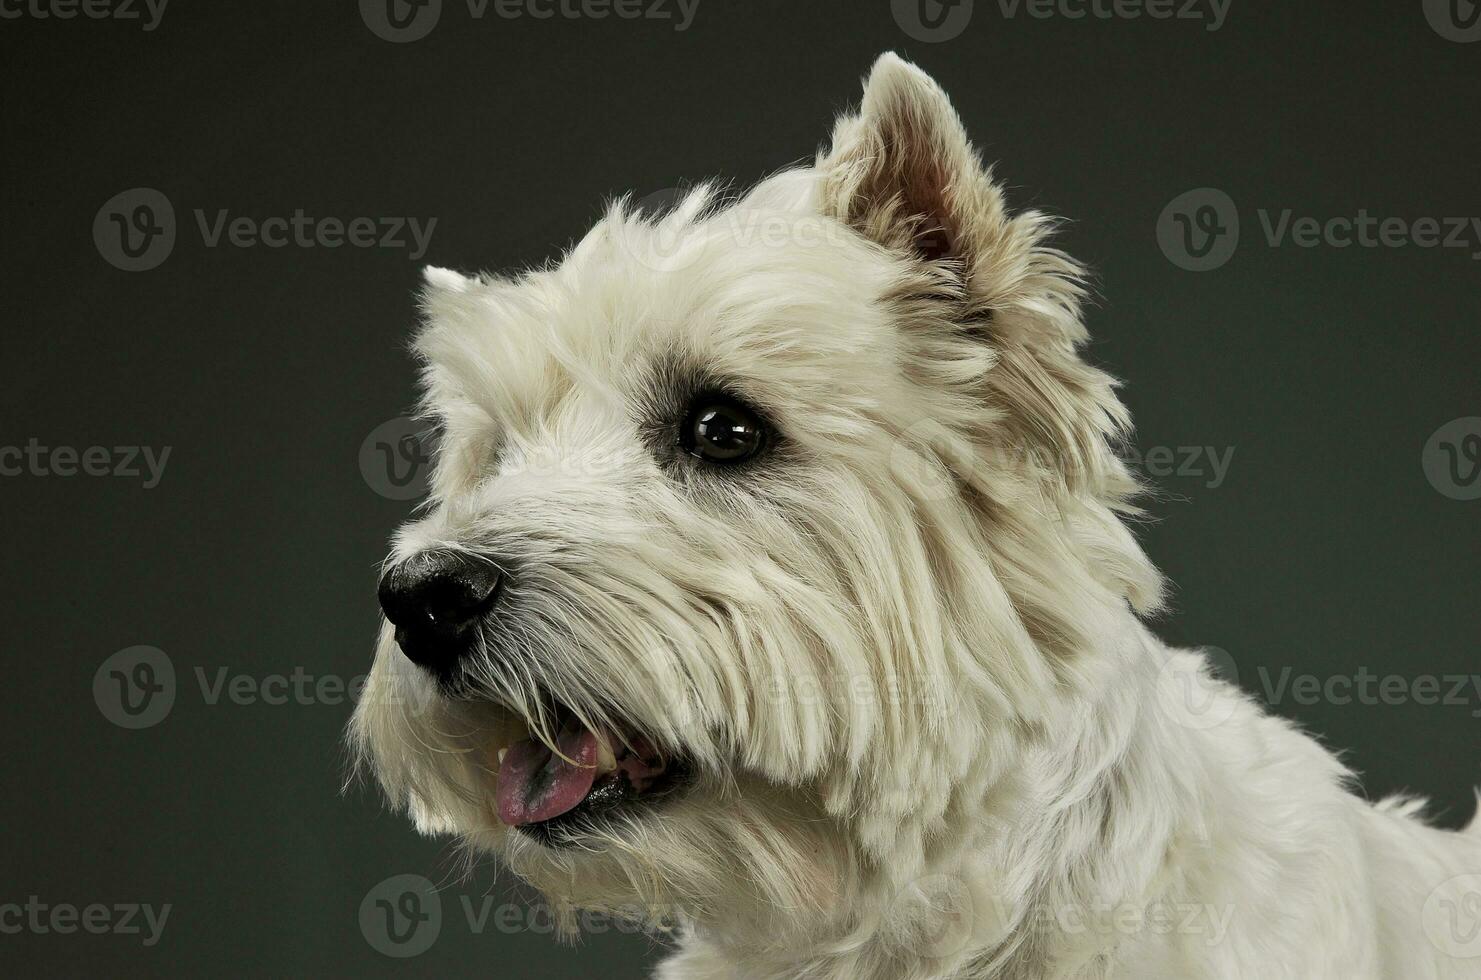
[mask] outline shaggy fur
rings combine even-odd
[[[1315,741],[1213,676],[1198,653],[1165,648],[1141,622],[1160,605],[1161,579],[1127,528],[1139,486],[1116,453],[1129,424],[1111,378],[1082,359],[1081,268],[1049,244],[1050,218],[1009,211],[942,91],[919,70],[888,54],[873,67],[859,112],[842,119],[814,166],[783,172],[730,202],[701,186],[666,215],[638,214],[620,202],[557,264],[511,279],[429,270],[419,339],[427,408],[443,435],[426,511],[397,534],[391,562],[432,548],[511,558],[523,573],[488,621],[457,696],[402,657],[387,628],[349,736],[361,759],[424,832],[456,835],[473,853],[494,852],[559,906],[616,910],[673,933],[679,949],[657,974],[665,980],[913,980],[1041,978],[1421,979],[1481,976],[1481,959],[1461,959],[1436,938],[1435,909],[1469,908],[1458,874],[1481,873],[1481,836],[1429,829],[1408,805],[1370,805],[1348,792],[1349,772]],[[593,826],[578,848],[553,849],[493,819],[490,751],[530,730],[550,740],[552,695],[594,727],[619,718],[691,761],[695,778],[681,795]],[[673,429],[690,393],[714,381],[745,395],[782,435],[765,459],[721,473],[674,451]]]

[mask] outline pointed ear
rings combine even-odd
[[[468,291],[477,285],[477,280],[450,269],[430,265],[423,268],[423,277],[426,287],[430,290],[441,290],[455,293]]]
[[[817,161],[824,178],[825,209],[880,245],[909,252],[926,261],[951,258],[964,261],[969,269],[990,241],[989,232],[1003,217],[1000,195],[980,162],[948,97],[926,73],[890,52],[878,58],[866,82],[859,113],[841,118],[835,126],[831,149]]]
[[[420,302],[424,315],[430,319],[460,320],[468,318],[477,308],[480,283],[478,279],[466,276],[454,270],[427,265],[423,270],[423,284],[420,294]]]

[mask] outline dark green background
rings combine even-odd
[[[1467,250],[1268,248],[1255,210],[1315,215],[1479,215],[1481,44],[1450,43],[1429,27],[1420,3],[1235,1],[1222,31],[1194,22],[1007,19],[987,0],[959,39],[921,44],[897,28],[888,0],[769,3],[703,0],[689,32],[660,21],[473,20],[456,0],[427,40],[394,46],[369,32],[352,2],[173,2],[155,32],[117,21],[0,20],[3,328],[0,444],[173,446],[158,488],[121,478],[1,478],[5,662],[1,901],[172,903],[158,947],[125,936],[0,935],[0,970],[70,974],[562,977],[639,977],[657,953],[646,939],[607,935],[567,949],[536,933],[473,935],[457,897],[521,898],[488,867],[464,883],[446,845],[419,838],[368,791],[340,795],[345,705],[206,705],[193,670],[354,676],[368,667],[377,614],[372,588],[387,536],[410,508],[370,491],[356,462],[365,435],[412,403],[414,370],[404,352],[419,269],[399,251],[203,248],[190,213],[437,216],[429,262],[470,269],[540,261],[585,229],[606,196],[717,174],[746,182],[811,155],[881,49],[899,49],[940,79],[1017,201],[1071,217],[1062,241],[1099,273],[1091,356],[1125,378],[1142,445],[1236,447],[1225,484],[1168,476],[1143,540],[1178,587],[1160,632],[1173,643],[1220,646],[1256,692],[1261,672],[1444,674],[1476,670],[1481,503],[1450,500],[1427,483],[1420,458],[1431,432],[1456,417],[1481,415],[1480,265]],[[1343,749],[1373,796],[1405,788],[1429,795],[1449,825],[1469,816],[1481,767],[1475,692],[1464,706],[1277,705]],[[442,936],[427,954],[399,963],[370,949],[356,924],[361,897],[388,874],[417,872],[446,884]],[[181,240],[163,267],[132,275],[105,264],[92,244],[93,215],[114,194],[139,185],[162,189],[180,214]],[[1204,185],[1224,189],[1241,207],[1245,240],[1229,265],[1207,274],[1183,272],[1160,253],[1153,226],[1175,195]],[[105,721],[90,696],[93,673],[112,652],[138,643],[167,650],[182,683],[172,715],[155,728],[128,732]]]

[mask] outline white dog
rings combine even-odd
[[[388,619],[350,741],[390,795],[427,833],[456,834],[472,853],[493,851],[561,908],[610,909],[671,933],[679,949],[658,971],[665,980],[915,980],[966,978],[1481,979],[1481,834],[1430,829],[1409,802],[1370,805],[1349,792],[1350,772],[1318,743],[1214,677],[1200,654],[1164,648],[1140,620],[1159,607],[1162,581],[1127,527],[1139,486],[1117,453],[1129,424],[1111,378],[1082,359],[1081,268],[1049,244],[1050,218],[1009,211],[942,91],[921,71],[889,54],[873,67],[859,112],[842,119],[814,166],[782,172],[733,201],[700,187],[660,216],[618,205],[557,264],[511,279],[429,270],[419,339],[427,407],[443,433],[426,513],[400,531],[379,591]]]

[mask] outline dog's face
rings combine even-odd
[[[1008,214],[941,90],[916,69],[886,55],[871,74],[860,114],[842,120],[817,165],[768,179],[740,201],[717,205],[700,189],[662,217],[614,209],[558,265],[508,281],[429,271],[420,338],[427,406],[442,433],[426,515],[400,530],[380,588],[387,621],[351,738],[389,793],[426,828],[493,851],[557,901],[695,919],[786,908],[793,928],[809,929],[867,889],[897,888],[953,838],[1067,696],[1095,677],[1091,638],[1126,606],[1155,603],[1158,581],[1116,516],[1136,487],[1109,447],[1125,422],[1107,377],[1080,361],[1077,267],[1044,243],[1045,218]]]

